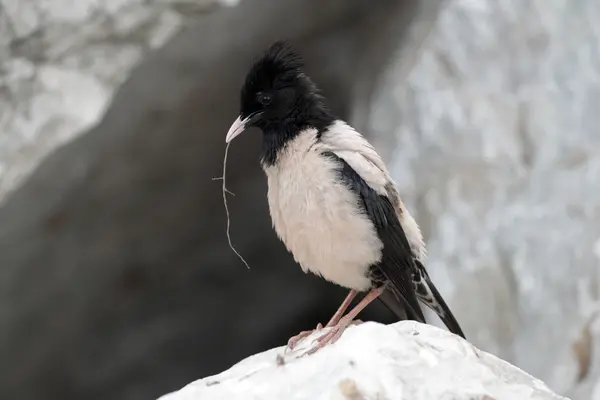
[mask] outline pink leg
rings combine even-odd
[[[346,310],[352,301],[358,293],[356,290],[350,290],[347,296],[338,309],[327,324],[326,327],[332,327],[336,325],[340,320]],[[303,331],[289,339],[287,346],[291,351],[296,346],[299,341],[313,333],[315,331],[317,331],[323,328],[322,324],[319,323],[314,330]]]
[[[342,317],[344,313],[358,293],[356,290],[350,290],[350,291],[345,299],[325,327],[332,327],[336,325]]]
[[[372,289],[349,313],[339,320],[339,322],[328,332],[317,339],[318,344],[306,353],[308,354],[313,354],[328,344],[336,342],[348,326],[352,324],[354,319],[363,309],[380,295],[384,290],[383,286],[376,289]]]

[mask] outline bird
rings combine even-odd
[[[366,306],[378,298],[400,320],[411,320],[426,323],[420,302],[434,311],[451,333],[466,338],[458,322],[432,281],[426,269],[426,248],[420,228],[400,198],[399,191],[382,158],[361,133],[331,111],[322,92],[306,73],[303,58],[288,39],[274,42],[252,62],[241,87],[239,114],[228,130],[225,140],[228,146],[233,139],[252,128],[262,131],[261,166],[267,178],[267,199],[273,227],[278,237],[305,273],[312,273],[349,290],[348,295],[326,325],[318,324],[316,329],[304,331],[289,339],[287,346],[291,349],[303,338],[314,332],[329,328],[315,340],[317,344],[308,352],[311,354],[338,340],[348,326],[362,322],[355,319]],[[365,294],[364,298],[345,313],[358,294]]]

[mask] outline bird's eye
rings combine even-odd
[[[257,100],[260,104],[264,106],[269,106],[267,105],[271,104],[272,98],[270,94],[264,93],[263,94],[262,92],[257,94]]]

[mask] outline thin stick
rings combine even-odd
[[[227,222],[226,227],[226,234],[228,242],[230,248],[245,265],[249,269],[250,269],[249,265],[246,261],[236,249],[233,245],[230,233],[230,214],[226,197],[228,193],[235,196],[235,194],[229,191],[226,187],[226,170],[228,154],[229,147],[231,142],[226,145],[223,163],[223,173],[222,177],[217,178],[213,178],[213,180],[222,180],[222,191],[224,207],[225,209]]]

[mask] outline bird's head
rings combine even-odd
[[[313,82],[302,72],[303,62],[299,55],[287,41],[278,41],[271,45],[262,56],[255,61],[247,74],[241,91],[240,104],[240,114],[229,129],[226,139],[227,144],[247,129],[251,127],[258,127],[265,134],[283,137],[292,135],[301,129],[311,126],[317,127],[325,121],[330,122],[332,118],[324,105],[322,97]]]

